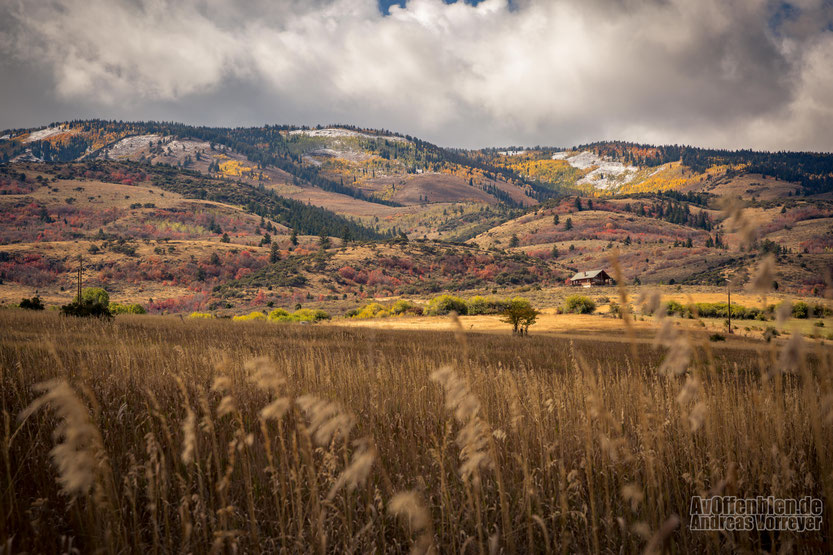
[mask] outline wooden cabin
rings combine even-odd
[[[607,273],[603,268],[598,270],[580,272],[576,273],[569,281],[570,285],[575,286],[589,287],[593,286],[614,285],[615,281]]]

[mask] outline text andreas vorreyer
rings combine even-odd
[[[820,531],[822,523],[823,504],[820,499],[808,497],[798,499],[767,497],[740,498],[732,496],[721,496],[705,497],[695,496],[691,498],[690,515],[690,531],[788,531],[801,532]]]

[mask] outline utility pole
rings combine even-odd
[[[727,310],[728,320],[728,333],[732,335],[731,314],[731,284],[727,282],[727,296],[728,300],[727,302],[728,306]]]
[[[77,279],[77,302],[80,303],[82,298],[82,273],[83,263],[81,254],[80,253],[78,258],[79,262],[78,272]]]

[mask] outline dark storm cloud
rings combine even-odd
[[[354,123],[419,135],[444,145],[569,144],[607,138],[663,143],[688,143],[709,146],[833,150],[833,5],[830,0],[804,0],[787,3],[758,0],[523,0],[449,4],[441,0],[410,0],[404,5],[373,0],[255,0],[242,4],[228,0],[29,0],[0,5],[0,48],[3,53],[0,127],[37,125],[51,121],[94,116],[123,119],[168,119],[196,123],[234,125],[273,123]]]

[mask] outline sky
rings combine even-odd
[[[322,124],[345,123],[411,134],[444,146],[472,148],[496,146],[566,146],[611,139],[658,144],[689,144],[703,147],[833,151],[833,0],[731,0],[486,0],[463,2],[441,0],[0,0],[0,129],[41,126],[55,121],[90,118],[175,121],[203,125]]]

